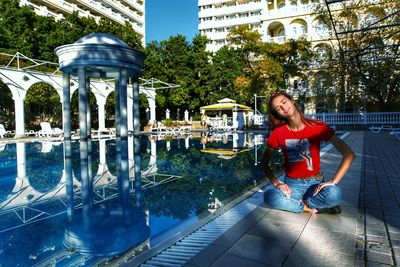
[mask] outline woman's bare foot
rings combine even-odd
[[[303,200],[301,200],[301,202],[303,205],[303,211],[306,212],[312,213],[316,213],[318,211],[315,209],[309,208]]]

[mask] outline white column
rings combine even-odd
[[[232,124],[234,128],[238,128],[239,125],[238,120],[238,113],[237,111],[233,111],[232,114]]]
[[[128,132],[133,132],[133,100],[132,98],[128,96],[127,101],[127,112],[128,128]]]
[[[274,10],[277,10],[277,0],[274,0]]]
[[[99,126],[98,130],[105,130],[105,109],[106,99],[104,98],[97,100],[98,112],[98,126]]]
[[[187,122],[189,122],[189,113],[186,109],[184,112],[184,120]]]
[[[15,127],[16,125],[15,134],[16,132],[15,137],[17,138],[24,137],[25,135],[24,116],[24,98],[19,98],[13,97],[14,102],[15,106]]]
[[[156,120],[156,106],[155,99],[151,98],[147,98],[148,102],[149,102],[150,114],[150,121],[153,122]]]
[[[70,74],[66,73],[63,73],[63,96],[61,101],[62,107],[63,122],[64,140],[70,140],[71,138],[71,113],[70,82]]]

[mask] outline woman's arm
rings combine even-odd
[[[291,197],[291,190],[288,185],[281,183],[274,174],[272,169],[270,168],[269,163],[270,160],[274,149],[268,146],[264,153],[262,159],[261,164],[262,168],[269,179],[274,186],[275,187],[281,190],[287,197]]]
[[[356,157],[354,153],[350,147],[341,139],[335,135],[328,141],[343,155],[342,160],[336,172],[333,176],[330,181],[327,181],[319,184],[316,188],[314,192],[314,195],[318,194],[323,187],[331,185],[335,185],[339,183],[350,167],[352,162],[355,158]]]
[[[343,156],[340,164],[337,171],[331,179],[332,182],[336,184],[339,183],[350,167],[352,162],[356,157],[354,153],[350,147],[341,139],[335,135],[328,141],[343,155]]]

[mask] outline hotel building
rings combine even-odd
[[[25,5],[33,7],[36,14],[44,16],[52,16],[57,19],[61,19],[66,15],[77,11],[80,16],[92,17],[97,21],[102,17],[106,18],[123,25],[127,22],[129,22],[133,29],[142,36],[142,44],[145,45],[145,0],[20,0],[20,4],[21,6]]]
[[[261,34],[262,41],[267,42],[283,43],[289,39],[297,39],[302,37],[311,42],[313,48],[321,58],[332,52],[332,45],[335,45],[334,36],[333,32],[329,25],[323,21],[320,15],[315,13],[314,6],[307,1],[299,0],[198,0],[199,33],[208,37],[210,40],[207,46],[207,50],[214,52],[223,46],[227,44],[227,36],[231,28],[240,25],[246,24],[250,26]],[[308,89],[311,82],[317,90],[324,88],[324,94],[328,92],[326,84],[327,76],[318,70],[322,63],[317,61],[313,65],[311,70],[307,70],[304,76],[311,77],[306,80],[299,77],[290,77],[291,88],[297,87],[304,89]],[[334,109],[334,103],[329,108],[324,101],[313,107],[309,107],[311,112],[319,112],[328,111]],[[340,9],[340,4],[332,4],[331,9],[336,10]]]

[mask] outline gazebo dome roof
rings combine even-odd
[[[126,69],[129,77],[138,76],[142,69],[145,56],[143,53],[130,47],[124,42],[115,36],[104,33],[94,33],[83,37],[72,44],[63,45],[56,48],[55,51],[59,59],[60,68],[64,73],[68,73],[77,76],[78,74],[78,69],[85,67],[87,77],[104,78],[115,78],[119,76],[120,70]]]
[[[81,38],[74,43],[77,44],[82,44],[86,45],[88,44],[109,45],[115,45],[124,47],[129,48],[129,46],[124,42],[118,38],[113,35],[104,33],[92,33]]]

